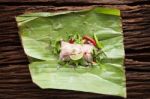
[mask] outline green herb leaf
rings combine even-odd
[[[94,34],[94,38],[96,42],[97,47],[101,49],[103,47],[99,40],[98,39],[95,33]]]

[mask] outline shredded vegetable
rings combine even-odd
[[[96,61],[97,63],[100,59],[100,56],[98,55],[102,54],[103,51],[101,49],[102,46],[98,40],[95,33],[94,35],[93,33],[93,38],[87,35],[84,35],[83,37],[78,34],[74,34],[76,35],[68,36],[70,37],[66,40],[60,39],[62,40],[52,41],[55,43],[51,44],[50,43],[52,50],[53,48],[53,53],[58,56],[59,56],[59,60],[61,62],[59,62],[60,64],[64,63],[70,65],[76,65],[74,66],[81,65],[88,66],[90,65],[97,64]]]

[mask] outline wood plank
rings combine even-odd
[[[72,91],[56,90],[43,90],[39,88],[34,84],[32,83],[27,64],[29,63],[25,55],[19,39],[17,26],[15,20],[15,16],[21,14],[25,12],[44,11],[70,10],[77,10],[90,7],[88,6],[66,6],[60,7],[37,5],[39,6],[26,5],[12,6],[14,5],[9,6],[1,5],[0,8],[0,76],[0,99],[26,99],[30,98],[35,99],[47,99],[52,98],[57,99],[61,98],[84,99],[121,99],[118,97],[114,97],[112,96],[95,94]],[[106,2],[105,5],[100,5],[106,7],[119,8],[122,12],[122,17],[124,36],[124,40],[126,55],[125,64],[127,80],[127,84],[128,98],[131,99],[146,99],[150,98],[149,92],[150,88],[150,74],[149,76],[150,68],[150,59],[149,61],[150,53],[150,16],[149,18],[150,12],[150,5],[125,5],[126,3],[141,2],[140,0],[131,1],[127,0],[126,2],[122,1],[117,1],[118,3],[114,2],[118,5],[110,5],[114,3],[109,3],[107,2],[111,0],[103,1],[101,2]],[[25,0],[22,1],[12,0],[12,2],[29,2],[29,0],[25,1]],[[37,1],[40,2],[46,2],[49,1],[42,0]],[[6,1],[2,0],[0,2],[11,2],[8,0]],[[81,2],[82,0],[78,0],[76,1],[70,1],[73,2],[77,2],[77,1]],[[36,1],[32,0],[31,3]],[[87,3],[85,0],[82,1]],[[60,0],[57,1],[61,2]],[[91,2],[93,1],[88,0]]]
[[[35,4],[38,5],[36,4],[42,5],[40,4],[45,4],[49,5],[56,4],[64,5],[67,4],[71,5],[80,4],[101,4],[110,5],[119,4],[117,5],[124,4],[129,4],[133,5],[140,4],[145,4],[149,3],[149,0],[116,0],[118,1],[110,0],[0,0],[0,3],[3,4],[13,4],[11,5],[20,4],[25,4],[23,5],[29,4],[33,4],[31,5]]]

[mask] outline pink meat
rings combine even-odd
[[[83,57],[86,61],[91,62],[93,61],[92,54],[92,53],[94,46],[90,44],[83,44],[82,49],[83,54],[84,52],[84,56]]]
[[[83,57],[86,61],[91,62],[92,62],[93,58],[92,60],[92,51],[94,47],[93,45],[87,44],[71,44],[67,42],[62,41],[61,44],[61,46],[60,59],[64,61],[66,60],[70,60],[70,55],[72,54],[76,54],[83,53],[84,56]]]

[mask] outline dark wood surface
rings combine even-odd
[[[32,83],[27,64],[29,63],[25,55],[19,39],[17,26],[15,20],[15,16],[19,15],[25,12],[44,11],[68,10],[76,10],[86,8],[90,6],[95,5],[120,9],[122,13],[122,17],[124,36],[124,41],[126,56],[125,61],[125,65],[127,81],[127,91],[128,99],[150,99],[150,1],[148,0],[90,0],[0,0],[0,99],[123,99],[118,97],[88,93],[73,91],[56,90],[52,89],[47,90],[43,90],[38,87]]]

